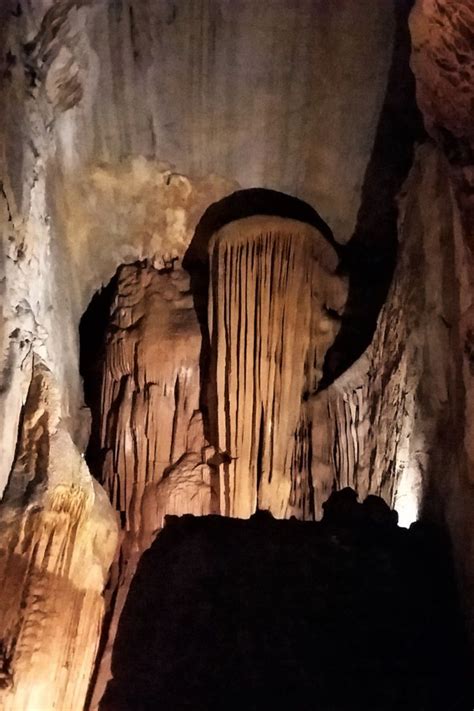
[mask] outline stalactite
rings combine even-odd
[[[315,229],[297,221],[256,216],[231,223],[215,234],[209,245],[210,271],[209,322],[212,356],[210,401],[215,405],[215,420],[212,424],[222,462],[220,466],[220,511],[226,514],[247,518],[258,507],[272,511],[273,515],[284,516],[288,508],[292,480],[301,476],[298,453],[293,456],[295,438],[307,438],[307,431],[299,426],[303,398],[314,392],[321,377],[324,355],[339,329],[339,320],[333,317],[341,312],[345,301],[345,284],[335,273],[338,261],[335,251]]]
[[[291,480],[291,488],[286,515],[294,515],[305,520],[310,520],[315,518],[314,503],[314,489],[312,451],[312,421],[308,416],[305,408],[302,408],[301,416],[293,436],[293,447],[290,464]]]

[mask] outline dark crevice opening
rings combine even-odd
[[[112,303],[116,293],[118,269],[107,285],[95,293],[81,319],[79,326],[80,350],[79,366],[81,376],[83,380],[84,400],[91,413],[91,433],[85,456],[88,465],[94,477],[101,481],[103,458],[100,439],[101,415],[101,397],[106,333],[110,323]]]

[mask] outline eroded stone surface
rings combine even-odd
[[[36,364],[23,413],[14,465],[4,500],[0,508],[0,577],[2,581],[0,600],[2,675],[0,687],[0,703],[4,710],[55,708],[65,710],[83,708],[98,644],[98,635],[104,612],[103,590],[115,552],[118,536],[114,514],[105,493],[91,477],[85,462],[60,419],[60,397],[50,372],[42,364]]]
[[[146,259],[159,270],[183,255],[203,210],[239,186],[267,186],[298,195],[319,208],[341,242],[348,239],[354,226],[386,84],[393,26],[391,5],[370,0],[329,4],[279,1],[255,8],[255,2],[178,3],[48,0],[26,3],[0,2],[1,88],[0,284],[2,303],[0,326],[0,487],[29,478],[32,468],[44,477],[44,457],[19,463],[15,457],[21,415],[39,357],[53,376],[61,429],[52,449],[77,463],[86,502],[113,527],[108,507],[77,458],[86,445],[87,431],[78,366],[77,324],[94,291],[109,281],[119,264]],[[474,326],[472,302],[472,126],[469,108],[472,69],[468,49],[471,27],[469,2],[418,0],[412,17],[413,65],[426,124],[449,158],[460,219],[444,171],[433,157],[418,162],[405,204],[400,266],[370,352],[330,391],[312,396],[305,402],[295,429],[294,468],[288,511],[304,517],[317,516],[333,485],[354,484],[360,492],[375,491],[414,517],[420,500],[428,500],[450,526],[467,608],[474,599],[472,517],[473,436],[472,337]],[[11,620],[24,620],[17,602],[35,588],[37,574],[46,580],[49,564],[43,554],[45,540],[59,541],[68,555],[90,561],[90,542],[96,534],[84,527],[89,515],[76,512],[69,479],[59,498],[70,512],[58,511],[48,497],[40,513],[9,505],[2,543],[8,555],[4,578],[15,604],[6,614],[5,687],[18,661],[19,698],[7,693],[8,702],[36,710],[30,687],[44,660],[44,651],[30,653],[26,621],[16,653]],[[136,513],[130,496],[120,491],[120,476],[112,465],[106,481],[132,531],[143,513],[151,528],[121,541],[131,561],[116,609],[120,609],[141,546],[147,545],[167,510],[204,512],[212,496],[213,451],[200,446],[199,418],[191,417],[186,456],[165,454],[143,495],[143,509]],[[98,635],[106,560],[82,609],[78,634],[86,651],[80,667],[75,655],[68,680],[65,671],[53,690],[37,686],[47,707],[57,698],[80,707]],[[121,444],[107,440],[111,458],[123,462],[127,483],[138,489],[129,468],[139,467],[138,488],[148,476],[141,451],[129,453],[131,409],[120,421]],[[75,625],[83,598],[68,575],[49,581]],[[53,610],[46,601],[42,620],[55,639],[52,668],[63,653],[63,623],[52,629]],[[16,546],[18,521],[30,523],[18,559]],[[41,444],[49,403],[32,428]],[[124,357],[124,380],[133,383],[130,365],[139,361],[117,348]],[[135,406],[139,420],[151,404],[137,396]],[[47,635],[34,623],[35,646]],[[168,400],[165,419],[168,427],[172,416]],[[312,460],[312,483],[304,474]],[[109,395],[120,397],[111,381]],[[460,284],[460,315],[455,310]],[[38,542],[38,556],[27,546]],[[29,453],[37,446],[28,439]]]
[[[474,227],[474,126],[473,112],[474,90],[474,9],[470,0],[460,0],[453,2],[446,0],[417,0],[410,17],[410,28],[413,42],[412,65],[416,77],[417,99],[429,131],[442,147],[450,163],[461,208],[461,215],[471,250],[473,249]]]
[[[200,329],[194,309],[188,274],[177,266],[161,273],[150,265],[122,267],[117,278],[117,294],[112,309],[109,332],[106,341],[101,404],[103,465],[102,480],[116,510],[122,513],[125,529],[138,534],[141,529],[140,506],[145,486],[161,481],[165,471],[188,451],[199,451],[198,446],[188,447],[193,417],[199,409],[199,393],[200,385],[199,362],[201,343]],[[206,446],[202,438],[201,448]]]
[[[439,510],[445,518],[453,539],[457,569],[471,635],[471,644],[474,649],[474,528],[472,515],[474,496],[474,391],[472,345],[474,329],[474,307],[473,303],[474,281],[474,136],[473,104],[474,98],[474,7],[470,1],[449,2],[445,0],[417,0],[410,18],[410,28],[413,46],[412,64],[417,84],[417,98],[429,131],[446,156],[452,181],[452,194],[456,200],[459,218],[452,238],[455,246],[455,266],[457,281],[453,292],[458,296],[459,311],[447,327],[453,330],[452,356],[462,377],[457,398],[458,413],[448,426],[451,430],[451,446],[456,448],[459,460],[459,469],[454,476],[436,476],[435,499]]]
[[[281,517],[286,516],[294,478],[311,478],[311,467],[308,455],[310,428],[302,412],[304,398],[315,392],[321,379],[324,357],[338,330],[347,290],[345,282],[335,274],[338,263],[336,252],[317,231],[304,223],[276,218],[256,216],[231,223],[217,232],[209,244],[210,271],[209,324],[212,363],[210,377],[210,416],[219,451],[224,460],[220,465],[220,511],[226,515],[248,517],[258,507]],[[306,458],[306,466],[300,464]]]
[[[386,304],[382,309],[372,344],[360,359],[330,387],[315,397],[326,401],[333,429],[330,439],[334,444],[331,454],[335,477],[340,486],[352,486],[363,497],[370,493],[379,495],[396,508],[404,526],[416,519],[426,505],[429,487],[435,482],[457,477],[461,463],[457,449],[462,428],[459,406],[461,389],[460,372],[452,356],[459,348],[456,325],[460,307],[456,292],[458,272],[454,251],[463,247],[458,244],[459,216],[454,198],[451,194],[448,164],[434,148],[423,147],[419,152],[404,190],[399,224],[400,246],[398,263]]]
[[[96,705],[109,675],[109,663],[118,623],[138,561],[163,525],[165,514],[206,514],[211,511],[212,473],[207,461],[213,455],[205,438],[200,406],[200,376],[201,332],[194,307],[189,277],[178,261],[172,260],[161,270],[147,262],[123,267],[118,272],[106,339],[102,375],[102,395],[99,411],[94,413],[100,427],[101,469],[97,473],[118,515],[122,531],[120,548],[115,559],[109,596],[111,606],[106,645],[100,666],[92,706]]]

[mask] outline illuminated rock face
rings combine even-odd
[[[352,486],[362,499],[369,494],[377,494],[398,511],[400,524],[407,526],[417,519],[427,503],[427,481],[448,480],[446,473],[458,471],[459,426],[448,424],[458,422],[459,373],[451,354],[458,346],[449,325],[456,322],[458,307],[453,297],[455,272],[446,272],[444,265],[450,262],[459,227],[459,220],[444,160],[434,148],[426,146],[418,150],[400,205],[399,237],[400,241],[398,261],[386,302],[381,311],[372,343],[357,362],[317,397],[321,419],[329,418],[330,434],[318,446],[321,458],[330,464],[319,485],[328,491],[335,480],[338,488]],[[450,287],[439,288],[445,278]],[[328,452],[327,441],[333,446]]]
[[[199,453],[204,447],[204,440],[197,416],[199,408],[199,360],[201,344],[200,330],[194,309],[188,274],[178,267],[160,271],[148,265],[123,267],[118,274],[116,297],[112,308],[103,373],[101,413],[101,445],[104,455],[102,481],[116,510],[120,512],[125,530],[137,534],[145,528],[159,528],[154,521],[141,522],[141,504],[146,486],[151,488],[160,496],[159,483],[185,453]],[[208,503],[202,512],[207,513]]]
[[[121,521],[121,545],[111,572],[110,613],[106,648],[101,660],[93,704],[97,702],[110,675],[109,666],[118,622],[140,555],[163,525],[165,514],[208,514],[211,509],[211,471],[206,459],[212,454],[204,438],[202,418],[199,411],[201,335],[187,273],[173,260],[165,269],[158,270],[148,263],[126,266],[119,269],[106,339],[100,410],[100,441],[103,463],[99,477]]]
[[[219,230],[210,240],[209,317],[210,351],[204,386],[208,399],[208,442],[205,438],[201,404],[201,335],[187,273],[176,263],[161,271],[148,264],[126,266],[119,270],[106,341],[100,414],[102,465],[101,480],[121,518],[124,531],[137,538],[161,528],[164,513],[205,513],[211,510],[211,478],[216,478],[216,507],[223,514],[248,518],[259,506],[282,518],[297,507],[289,503],[303,488],[302,480],[312,481],[311,424],[306,401],[317,389],[327,348],[334,342],[347,292],[346,282],[335,273],[339,261],[335,250],[315,228],[294,220],[257,216],[236,221]]]
[[[218,510],[246,515],[258,505],[280,516],[317,517],[333,486],[353,485],[361,496],[377,492],[398,509],[402,523],[409,523],[426,503],[450,526],[466,608],[474,610],[474,451],[472,195],[471,13],[469,2],[417,0],[412,16],[413,67],[426,126],[439,147],[422,147],[399,201],[400,221],[397,234],[394,189],[391,219],[400,244],[397,272],[371,346],[357,363],[326,390],[314,392],[334,322],[324,334],[324,300],[317,290],[323,283],[340,290],[318,252],[316,261],[306,260],[320,238],[303,225],[282,232],[273,243],[281,265],[285,248],[295,261],[287,273],[296,290],[255,290],[268,271],[268,252],[257,230],[233,241],[230,226],[212,243],[213,274],[223,272],[218,258],[239,253],[246,261],[245,271],[230,260],[234,281],[211,282],[213,408],[201,414],[200,330],[179,262],[205,209],[239,187],[270,186],[307,200],[322,210],[341,245],[360,229],[358,214],[376,214],[382,201],[370,183],[390,183],[391,156],[377,149],[394,32],[391,4],[370,0],[322,3],[281,0],[256,7],[250,2],[137,2],[0,1],[1,68],[0,245],[0,491],[5,494],[0,513],[1,708],[82,708],[99,636],[104,590],[121,519],[121,567],[115,558],[109,590],[119,590],[104,659],[112,652],[114,629],[139,555],[162,526],[164,514]],[[93,480],[83,460],[88,436],[79,367],[78,323],[94,292],[112,277],[119,265],[147,259],[145,266],[123,268],[109,339],[103,397],[104,492]],[[238,336],[222,345],[222,328],[251,324],[236,295],[244,280],[252,287],[244,300],[263,317],[250,336],[264,343],[271,364],[265,371],[261,352],[252,357],[251,387],[243,391],[238,370],[249,343]],[[261,412],[256,421],[235,419],[221,388],[228,389],[233,406]],[[287,317],[296,313],[304,326],[302,340],[294,341]],[[374,245],[386,249],[387,233],[375,218]],[[268,417],[272,391],[280,407],[288,414]],[[388,118],[399,98],[387,89]],[[247,260],[260,239],[259,256],[250,270]],[[286,366],[279,377],[276,365],[279,356]],[[274,305],[275,323],[263,316]],[[269,463],[277,465],[270,481]],[[365,304],[373,297],[368,284]]]
[[[0,513],[0,580],[1,667],[0,706],[7,711],[22,709],[79,709],[83,707],[99,640],[98,634],[104,613],[103,591],[118,539],[115,518],[109,502],[101,487],[91,479],[87,467],[59,418],[58,395],[49,371],[40,364],[35,367],[24,411],[15,462]]]
[[[308,454],[301,471],[297,468],[310,446],[311,429],[305,421],[303,399],[315,392],[322,375],[324,357],[337,332],[346,294],[345,284],[335,273],[338,261],[335,251],[313,227],[294,221],[256,216],[229,224],[216,234],[209,245],[210,269],[209,322],[211,345],[210,409],[214,408],[216,443],[224,460],[220,465],[220,511],[226,515],[248,517],[257,507],[271,511],[275,516],[284,517],[289,509],[290,492],[298,474],[306,480],[311,479],[311,464]]]
[[[102,464],[100,478],[122,523],[121,546],[112,571],[111,614],[106,651],[102,658],[93,704],[97,703],[110,674],[110,661],[119,619],[141,554],[163,527],[165,514],[206,514],[214,510],[228,516],[249,517],[258,507],[268,509],[281,518],[295,512],[301,517],[314,506],[314,501],[299,502],[306,484],[312,485],[311,428],[307,423],[303,398],[317,389],[325,352],[336,334],[346,294],[346,282],[334,274],[339,260],[335,251],[316,229],[297,221],[258,216],[234,222],[218,231],[210,241],[209,318],[210,362],[204,367],[206,383],[200,369],[204,349],[188,275],[176,261],[159,271],[148,263],[122,267],[118,272],[105,345],[100,413]],[[208,396],[207,424],[201,412],[201,385]]]

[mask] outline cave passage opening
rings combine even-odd
[[[79,368],[83,381],[84,399],[85,405],[89,408],[91,415],[90,435],[85,457],[92,474],[100,481],[103,461],[102,460],[100,438],[101,410],[101,395],[106,333],[110,323],[111,309],[117,286],[117,271],[105,286],[94,293],[90,302],[80,321],[79,328],[79,341],[80,345]]]

